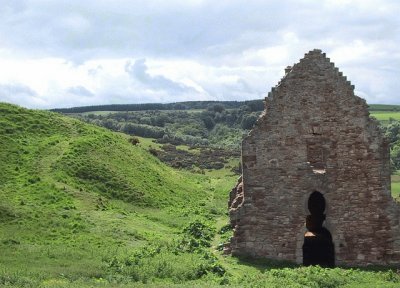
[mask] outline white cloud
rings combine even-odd
[[[72,94],[84,97],[90,97],[94,96],[93,92],[90,91],[86,88],[82,86],[74,86],[67,89],[67,92]]]
[[[221,100],[262,98],[282,77],[284,66],[295,64],[307,51],[320,47],[356,86],[356,90],[370,102],[400,103],[398,74],[400,65],[400,21],[397,15],[400,8],[400,3],[394,0],[376,1],[371,0],[279,1],[246,1],[242,0],[220,1],[203,0],[183,1],[130,1],[126,0],[106,1],[52,1],[30,0],[0,1],[0,82],[5,85],[29,87],[34,93],[7,96],[7,101],[29,106],[43,108],[114,103],[161,102],[208,99]]]
[[[23,84],[19,83],[8,83],[4,84],[0,84],[0,102],[9,102],[16,103],[22,105],[29,103],[34,106],[39,106],[43,105],[44,101],[39,97],[36,92],[29,87]]]
[[[192,93],[196,93],[196,90],[182,83],[176,82],[162,75],[157,75],[153,76],[148,73],[145,59],[139,59],[132,63],[128,61],[125,66],[125,70],[134,80],[138,81],[145,86],[153,90],[159,91],[159,90],[168,92],[172,94]]]

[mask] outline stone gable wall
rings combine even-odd
[[[234,232],[230,247],[232,254],[295,261],[302,264],[302,247],[306,230],[305,219],[308,214],[307,201],[313,190],[322,193],[326,201],[326,219],[323,225],[331,232],[334,244],[336,264],[354,265],[400,263],[400,249],[399,208],[392,198],[390,192],[389,144],[383,137],[376,121],[369,117],[366,101],[354,95],[354,87],[320,50],[313,50],[290,69],[265,100],[265,110],[242,145],[243,173],[236,198],[236,189],[231,193],[230,214]]]

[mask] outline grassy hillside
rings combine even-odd
[[[86,189],[108,197],[124,200],[142,206],[148,206],[157,207],[174,204],[180,204],[195,201],[201,197],[196,190],[202,185],[194,185],[187,182],[188,177],[166,167],[139,147],[134,147],[130,144],[125,136],[111,133],[106,130],[91,126],[75,120],[44,112],[27,113],[16,107],[1,110],[5,115],[5,119],[0,128],[0,133],[7,135],[1,140],[2,147],[7,147],[1,151],[1,160],[8,164],[2,176],[5,180],[18,180],[21,184],[25,179],[29,186],[42,186],[50,183],[56,186],[63,186],[82,190]]]
[[[151,143],[144,141],[135,146],[128,141],[129,137],[50,112],[28,110],[7,104],[0,104],[0,287],[104,287],[161,286],[206,287],[230,284],[239,287],[399,287],[400,276],[391,270],[385,269],[380,273],[369,270],[306,268],[285,263],[257,262],[223,256],[219,245],[228,239],[231,232],[227,226],[226,204],[228,192],[237,179],[226,168],[203,175],[175,170],[165,165],[146,151]]]
[[[180,232],[184,226],[197,217],[204,219],[224,215],[226,202],[224,195],[234,183],[234,177],[229,181],[181,172],[166,166],[140,146],[132,146],[125,135],[119,134],[53,113],[29,110],[6,104],[0,104],[0,165],[0,249],[2,253],[0,268],[7,275],[17,273],[15,277],[19,279],[22,272],[35,275],[39,278],[66,275],[73,277],[96,277],[104,274],[104,258],[119,253],[118,251],[142,246],[157,239],[167,239]]]

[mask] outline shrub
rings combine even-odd
[[[182,232],[183,236],[180,242],[179,248],[183,251],[192,252],[201,250],[203,248],[211,246],[211,242],[214,236],[215,232],[215,228],[208,222],[201,220],[195,220],[185,227]]]
[[[259,117],[255,114],[251,114],[249,115],[244,116],[241,123],[241,127],[246,130],[251,130],[258,118]]]
[[[139,144],[140,142],[139,138],[135,137],[131,137],[129,140],[130,143],[135,146]]]
[[[161,138],[163,137],[165,133],[164,129],[159,127],[142,124],[126,123],[128,124],[123,125],[122,129],[122,132],[133,135],[150,138]]]
[[[158,150],[154,148],[150,148],[149,151],[150,155],[151,153],[152,155],[157,157],[159,152],[158,151]]]
[[[393,146],[390,152],[391,160],[392,165],[395,170],[399,170],[400,168],[400,142],[393,145]]]
[[[130,254],[119,257],[114,256],[109,259],[104,259],[111,278],[120,279],[124,276],[129,278],[136,282],[149,283],[162,279],[168,282],[179,283],[183,283],[186,281],[195,280],[209,274],[219,277],[225,275],[225,268],[221,265],[216,257],[210,252],[203,250],[202,253],[190,253],[182,252],[177,250],[174,242],[160,244],[150,244],[134,251]]]

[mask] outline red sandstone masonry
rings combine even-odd
[[[335,260],[338,265],[400,264],[400,230],[399,223],[400,209],[390,195],[390,172],[388,143],[379,129],[376,120],[369,118],[366,101],[354,95],[354,87],[320,50],[313,50],[292,67],[288,67],[286,75],[265,99],[265,110],[253,129],[242,144],[243,173],[238,193],[232,190],[230,204],[230,218],[235,231],[230,246],[232,254],[302,262],[302,247],[306,230],[305,219],[308,214],[307,201],[313,190],[323,194],[326,201],[326,220],[324,225],[331,232],[335,248]]]

